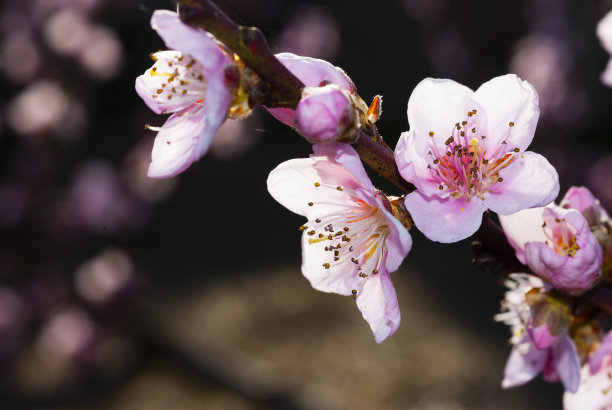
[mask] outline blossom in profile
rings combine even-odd
[[[610,54],[612,54],[612,11],[610,11],[600,20],[597,26],[596,31],[600,41],[605,50]],[[612,59],[610,59],[604,71],[601,75],[601,81],[606,85],[612,88]]]
[[[373,187],[355,150],[349,145],[338,143],[313,145],[314,154],[307,158],[286,161],[271,172],[268,179],[268,190],[275,199],[290,210],[307,218],[306,224],[300,228],[303,232],[302,243],[303,262],[301,271],[314,288],[321,291],[353,296],[365,320],[369,323],[377,342],[382,342],[396,331],[400,323],[400,313],[395,291],[389,274],[397,269],[411,248],[412,240],[407,230],[391,213],[388,199]]]
[[[505,368],[502,388],[510,388],[527,383],[540,373],[546,381],[553,382],[561,381],[566,390],[573,392],[577,391],[580,381],[580,362],[576,347],[568,332],[569,315],[567,306],[545,292],[550,288],[539,278],[525,274],[512,274],[506,284],[509,288],[502,305],[502,312],[494,318],[510,326],[512,335],[511,342],[513,347]]]
[[[151,24],[171,50],[163,51],[152,54],[155,62],[145,73],[136,79],[136,91],[148,106],[158,114],[173,113],[161,127],[148,127],[158,132],[152,151],[152,161],[147,174],[151,177],[172,177],[182,172],[206,153],[215,134],[228,115],[235,90],[239,81],[238,72],[231,53],[210,34],[202,30],[193,28],[182,22],[176,13],[165,10],[158,10],[153,13]]]
[[[355,85],[345,72],[340,68],[324,60],[308,57],[300,56],[290,53],[277,53],[276,58],[307,87],[318,87],[330,84],[334,84],[343,90],[355,95],[357,91]],[[268,111],[279,121],[289,126],[296,127],[295,118],[295,110],[288,108],[268,108]],[[367,107],[364,102],[363,107],[367,112]]]
[[[305,87],[302,93],[302,97],[296,108],[295,115],[296,130],[311,143],[324,143],[337,141],[344,142],[351,142],[357,137],[358,119],[350,94],[335,84],[329,84],[319,87]]]
[[[512,215],[499,217],[506,236],[516,252],[517,257],[522,263],[526,264],[537,274],[548,281],[556,288],[569,294],[578,295],[591,288],[600,280],[603,254],[601,247],[587,220],[580,211],[595,213],[595,209],[589,203],[594,200],[588,191],[578,191],[572,188],[561,203],[566,207],[561,207],[553,204],[543,207],[523,210]],[[581,209],[569,208],[573,204]]]
[[[588,363],[583,366],[581,372],[581,381],[579,389],[574,393],[566,391],[563,398],[564,410],[599,410],[612,409],[612,332],[608,332],[595,352]]]
[[[451,80],[426,79],[417,85],[408,102],[408,119],[411,129],[402,134],[395,151],[395,157],[401,175],[416,187],[415,191],[406,196],[405,205],[418,228],[431,240],[448,243],[467,238],[479,229],[484,211],[489,209],[499,214],[508,215],[523,209],[547,205],[559,194],[558,173],[543,156],[526,150],[533,139],[539,115],[537,92],[529,83],[510,74],[490,80],[474,91]]]

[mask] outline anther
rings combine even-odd
[[[375,274],[377,274],[379,271],[376,269],[374,269],[372,273]]]
[[[471,132],[474,133],[476,132],[476,128],[472,128]]]
[[[434,164],[438,164],[439,163],[439,159],[437,157],[433,162]]]
[[[341,186],[337,186],[337,188],[336,188],[338,191],[342,191],[343,190]]]
[[[482,163],[484,164],[482,165],[487,165],[489,161],[488,159],[483,159]]]
[[[162,89],[158,89],[157,92],[157,94],[160,94],[164,91]]]
[[[346,233],[347,231],[348,233],[349,229],[348,227],[344,227],[343,229]]]
[[[503,180],[502,176],[501,178],[500,176],[497,180],[497,182],[502,182]]]
[[[430,131],[429,134],[430,137],[433,137],[434,136],[434,132],[432,131]]]
[[[510,122],[509,125],[511,127],[513,127],[515,125],[514,122]]]
[[[315,221],[316,223],[320,223],[321,221],[321,219],[316,219]]]
[[[330,268],[330,264],[328,263],[323,263],[322,265],[325,269],[329,269]]]
[[[306,233],[311,236],[315,234],[315,231],[313,230],[309,231]]]
[[[357,295],[357,290],[352,290],[352,295],[353,299],[356,299]]]
[[[521,151],[520,150],[518,147],[513,150],[516,154],[517,153]]]
[[[444,189],[443,185],[439,185],[439,190],[443,190]]]
[[[449,145],[450,144],[454,141],[454,137],[452,136],[450,137],[445,141],[445,145]]]
[[[313,207],[312,206],[314,205],[313,202],[309,202],[308,205],[309,206]]]
[[[319,187],[321,184],[319,182],[315,182],[314,185],[315,187]]]

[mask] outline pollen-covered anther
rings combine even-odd
[[[357,297],[357,292],[358,294],[357,290],[352,290],[352,295],[353,299],[356,299]]]

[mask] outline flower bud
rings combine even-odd
[[[549,292],[537,292],[531,291],[526,294],[526,299],[531,311],[531,322],[528,326],[527,329],[534,343],[538,349],[545,349],[554,346],[557,342],[559,338],[567,333],[571,317],[570,308],[566,299],[560,295],[553,291]]]
[[[325,143],[337,141],[350,143],[354,141],[357,136],[358,121],[351,98],[345,90],[334,84],[329,84],[319,87],[305,87],[295,112],[295,120],[297,131],[313,144],[320,143]]]

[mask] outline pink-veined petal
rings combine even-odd
[[[512,351],[506,363],[502,385],[503,388],[509,388],[518,386],[526,383],[532,380],[545,366],[548,355],[548,349],[542,350],[538,350],[531,344],[529,351],[525,354],[521,353],[519,346],[513,347]],[[523,342],[529,338],[525,337]]]
[[[455,242],[467,238],[476,232],[482,223],[482,215],[486,209],[481,200],[474,199],[469,202],[462,200],[456,200],[452,198],[442,199],[435,197],[427,198],[418,191],[414,191],[406,196],[404,204],[412,217],[417,228],[427,237],[431,240],[446,243]]]
[[[315,155],[328,157],[332,161],[341,165],[361,183],[361,186],[371,192],[374,192],[374,188],[364,168],[359,156],[353,147],[347,144],[339,143],[331,143],[327,144],[317,144],[313,145],[313,151]],[[338,185],[343,185],[340,181]],[[332,177],[327,178],[331,181]]]
[[[395,291],[389,273],[385,269],[375,275],[369,275],[357,297],[356,303],[364,318],[369,324],[374,334],[376,342],[380,343],[395,333],[399,326],[401,319],[399,307]]]
[[[553,360],[557,373],[563,384],[566,390],[575,393],[578,389],[580,382],[580,362],[576,348],[570,336],[568,335],[561,339],[558,345],[552,349]]]
[[[520,153],[513,162],[498,173],[504,180],[494,185],[492,192],[485,196],[484,201],[487,207],[498,214],[507,215],[512,214],[522,209],[545,205],[546,201],[551,202],[559,193],[559,181],[557,172],[543,156],[532,152]]]
[[[473,99],[485,108],[486,124],[482,124],[487,133],[485,146],[490,153],[504,141],[510,149],[519,148],[522,152],[529,146],[534,136],[539,114],[539,102],[537,93],[532,85],[513,74],[496,77],[480,86],[473,95]],[[511,122],[514,126],[509,126]]]
[[[400,174],[405,180],[414,184],[416,188],[426,196],[439,195],[439,182],[434,179],[426,161],[427,156],[424,149],[422,153],[417,151],[417,139],[420,137],[416,135],[414,129],[401,134],[400,139],[396,147],[395,154],[395,158]]]

